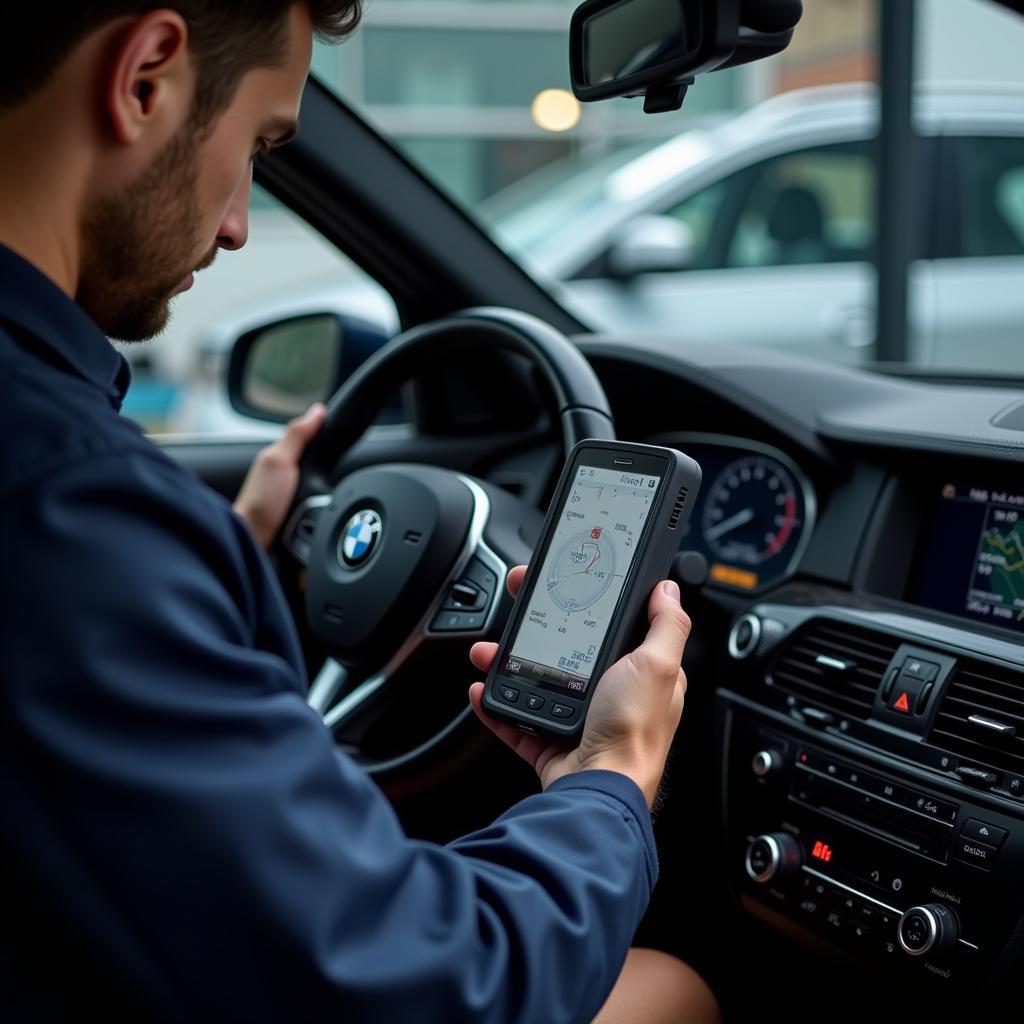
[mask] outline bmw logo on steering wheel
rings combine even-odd
[[[357,513],[350,518],[339,538],[337,550],[339,563],[345,568],[355,568],[364,564],[376,548],[382,533],[382,520],[378,513],[372,510],[366,509]]]

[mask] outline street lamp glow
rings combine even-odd
[[[531,112],[534,123],[543,130],[554,132],[563,132],[573,129],[578,123],[581,116],[581,106],[573,94],[565,89],[551,88],[539,92],[531,105]]]

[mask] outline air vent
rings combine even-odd
[[[668,522],[669,529],[675,530],[677,527],[687,502],[688,496],[688,488],[682,487],[679,491],[671,513]]]
[[[867,719],[871,712],[876,693],[884,673],[899,645],[899,641],[886,635],[846,624],[820,619],[811,621],[795,634],[772,667],[769,679],[773,685],[808,702],[846,716]]]
[[[962,661],[940,705],[929,738],[930,744],[995,769],[1024,775],[1024,673],[979,661]]]

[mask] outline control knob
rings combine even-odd
[[[778,882],[796,874],[802,865],[803,855],[799,842],[790,834],[783,832],[776,832],[755,837],[748,845],[745,860],[745,869],[751,879],[759,883]]]
[[[904,952],[915,957],[927,955],[937,957],[950,952],[956,947],[960,933],[959,921],[954,911],[943,903],[932,903],[912,907],[903,914],[898,925],[898,941]]]
[[[754,775],[759,778],[764,778],[778,770],[781,766],[781,758],[777,751],[766,749],[761,749],[754,756],[751,763],[751,769]]]

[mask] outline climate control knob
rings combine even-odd
[[[960,931],[959,921],[954,911],[944,904],[936,903],[910,907],[902,916],[898,926],[898,941],[904,952],[915,957],[927,955],[935,957],[951,952],[958,942]]]
[[[802,865],[803,856],[799,842],[790,834],[781,832],[756,836],[748,845],[745,860],[745,868],[748,875],[752,880],[759,883],[778,882],[796,874]]]

